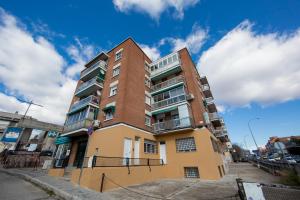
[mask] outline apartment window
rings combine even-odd
[[[145,64],[145,70],[148,72],[150,72],[150,67],[148,63],[146,61]]]
[[[112,86],[110,89],[110,96],[113,96],[117,94],[117,84],[116,86]]]
[[[190,137],[186,138],[176,139],[176,151],[179,152],[189,152],[196,151],[196,146],[195,142],[194,137]]]
[[[113,110],[109,110],[105,111],[105,120],[108,120],[113,119]]]
[[[115,57],[115,61],[116,61],[122,58],[122,54],[123,50],[118,50],[120,51],[116,52]]]
[[[149,140],[145,139],[144,142],[144,152],[147,153],[151,153],[153,154],[157,152],[157,146],[156,142]]]
[[[176,88],[175,88],[171,90],[158,94],[154,96],[153,97],[154,102],[162,101],[162,100],[175,97],[184,95],[185,93],[183,86],[181,86]]]
[[[185,178],[199,178],[199,172],[197,167],[184,167],[184,170]]]
[[[145,95],[145,103],[149,105],[151,105],[151,98],[149,96]]]
[[[151,117],[147,115],[145,117],[145,125],[150,126],[151,126]]]
[[[115,67],[117,68],[113,69],[113,77],[114,77],[118,75],[119,75],[120,71],[120,67]]]
[[[214,152],[219,152],[220,154],[220,150],[219,147],[217,143],[214,139],[211,138],[211,142],[213,147]]]
[[[149,79],[145,77],[145,85],[150,88],[150,84],[151,84]]]

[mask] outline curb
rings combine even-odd
[[[18,178],[22,178],[22,179],[32,183],[45,190],[48,191],[52,192],[59,197],[64,199],[67,200],[81,200],[81,198],[72,195],[68,193],[53,186],[39,180],[28,175],[22,173],[9,171],[10,170],[0,169],[0,172],[3,172],[10,175],[20,177]]]

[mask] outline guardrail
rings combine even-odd
[[[106,62],[102,61],[100,61],[96,63],[89,67],[85,69],[81,72],[81,77],[83,77],[88,74],[96,68],[100,67],[101,68],[105,70],[107,70],[107,66]]]
[[[97,83],[98,84],[102,87],[103,87],[103,83],[101,79],[99,77],[95,77],[90,80],[81,84],[77,89],[75,93],[78,94],[80,92],[84,91],[84,90],[92,85]]]
[[[87,128],[91,126],[93,122],[93,120],[91,119],[82,119],[84,120],[77,121],[71,124],[67,124],[64,126],[64,130],[63,132],[65,133],[79,129],[83,128]]]
[[[81,108],[86,106],[90,103],[95,104],[93,105],[99,106],[99,99],[95,96],[91,95],[73,104],[70,109],[69,113],[73,112]]]

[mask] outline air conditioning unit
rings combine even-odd
[[[193,100],[194,99],[194,95],[192,94],[188,94],[186,97],[187,100],[190,101],[188,100]]]
[[[94,120],[93,122],[93,126],[94,128],[98,128],[100,125],[100,120]]]

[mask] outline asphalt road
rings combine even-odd
[[[60,199],[52,195],[47,193],[47,192],[32,184],[31,183],[17,177],[6,174],[7,173],[0,172],[0,199],[3,200],[20,200],[18,199],[27,200],[55,200]]]

